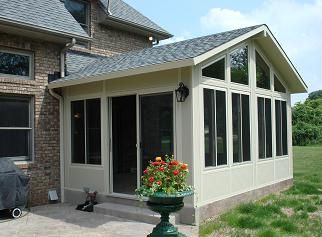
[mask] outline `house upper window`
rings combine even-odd
[[[72,159],[72,163],[87,164],[101,164],[101,118],[100,99],[90,99],[86,100],[72,101],[71,104],[71,129]]]
[[[281,156],[286,155],[288,154],[287,129],[287,114],[286,101],[276,100],[275,101],[275,109],[276,129],[276,156]]]
[[[242,94],[232,93],[232,111],[233,143],[233,162],[235,163],[247,161],[251,161],[250,152],[250,119],[249,100],[249,96]]]
[[[263,159],[272,157],[272,129],[271,108],[271,99],[267,98],[258,97],[257,100],[258,125],[258,153],[259,159]]]
[[[285,93],[286,91],[286,89],[285,88],[276,75],[274,75],[274,89],[275,91]]]
[[[255,56],[256,54],[256,86],[259,88],[267,89],[270,90],[270,69],[258,52],[256,50]]]
[[[227,156],[226,133],[226,93],[223,91],[208,89],[204,89],[204,135],[205,157],[205,167],[214,166],[227,165]]]
[[[3,74],[25,79],[31,79],[32,77],[32,54],[18,51],[14,51],[3,49],[0,48],[0,75]]]
[[[0,97],[0,158],[11,158],[17,160],[31,160],[32,152],[32,126],[31,99],[27,97]]]
[[[246,46],[236,50],[231,53],[230,54],[230,64],[231,78],[231,82],[233,82],[248,85],[248,46]]]
[[[225,58],[223,58],[206,67],[202,69],[202,76],[212,78],[221,80],[225,80]]]
[[[75,19],[82,27],[87,33],[89,29],[89,3],[85,1],[79,0],[64,0],[66,9],[71,13],[71,14]]]

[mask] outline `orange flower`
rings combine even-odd
[[[179,174],[179,170],[174,170],[173,173],[174,176],[177,176]]]
[[[161,157],[157,157],[156,156],[155,161],[161,161],[163,159]]]
[[[188,164],[182,164],[181,167],[181,169],[186,170],[188,168]]]
[[[179,162],[175,160],[171,160],[170,164],[173,165],[178,165],[179,163]]]

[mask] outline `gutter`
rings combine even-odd
[[[50,95],[57,99],[59,102],[59,119],[60,129],[59,133],[60,137],[60,184],[60,190],[61,202],[63,203],[65,200],[64,190],[65,184],[65,176],[64,178],[65,173],[64,150],[65,152],[64,145],[64,103],[63,96],[60,95],[54,91],[54,89],[49,88],[49,91]],[[69,49],[74,46],[76,42],[76,38],[72,38],[71,42],[66,44],[65,47],[61,50],[60,55],[60,65],[61,77],[63,78],[65,75],[65,52]]]

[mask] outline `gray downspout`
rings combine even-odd
[[[62,96],[57,93],[52,89],[49,89],[50,96],[51,95],[58,100],[59,100],[59,114],[60,132],[59,130],[60,138],[60,188],[61,202],[65,201],[64,189],[65,185],[65,179],[64,175],[65,171],[64,166],[65,162],[64,161],[64,151],[65,153],[64,146],[64,103],[63,96]],[[65,76],[65,52],[69,49],[74,46],[76,42],[76,38],[72,38],[71,42],[66,44],[64,48],[61,50],[60,55],[60,66],[61,78]]]

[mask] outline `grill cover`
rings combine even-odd
[[[28,196],[29,188],[29,182],[30,178],[26,175],[19,169],[15,165],[12,160],[5,158],[0,158],[0,210],[13,208],[26,205]]]

